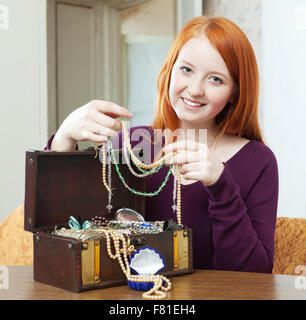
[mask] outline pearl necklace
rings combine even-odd
[[[156,167],[163,163],[166,159],[172,156],[172,154],[170,154],[168,155],[163,157],[157,161],[152,163],[153,164],[146,164],[141,162],[135,155],[133,151],[131,146],[129,137],[128,130],[125,124],[121,119],[116,119],[121,123],[124,139],[124,141],[130,154],[132,160],[135,165],[141,168],[146,169],[151,169]]]
[[[110,139],[109,142],[109,143],[111,147],[111,153],[115,166],[115,168],[117,172],[120,179],[126,188],[130,190],[133,193],[137,195],[146,196],[154,196],[158,195],[163,188],[166,184],[168,180],[171,173],[171,167],[170,167],[164,180],[161,184],[161,186],[155,191],[150,193],[137,191],[127,185],[124,178],[121,173],[118,165],[116,161],[115,155],[112,147],[112,143]]]
[[[128,149],[126,143],[125,144],[123,140],[123,151],[126,163],[127,163],[128,168],[132,175],[136,176],[138,178],[143,178],[148,176],[159,171],[162,168],[163,164],[163,163],[158,166],[157,168],[153,168],[152,170],[147,171],[139,167],[137,167],[142,173],[142,174],[135,172],[130,163],[130,160],[128,154]]]
[[[157,161],[150,164],[146,164],[141,162],[135,155],[133,151],[131,146],[129,137],[128,130],[125,124],[121,119],[117,119],[120,123],[122,127],[123,134],[124,140],[123,139],[124,148],[126,147],[130,155],[133,162],[137,168],[142,169],[154,169],[150,171],[143,174],[146,176],[153,173],[157,172],[164,163],[167,158],[172,156],[173,154],[166,155]],[[134,194],[144,196],[157,196],[166,184],[168,180],[171,173],[171,165],[164,180],[161,185],[156,191],[148,193],[144,192],[137,191],[127,185],[121,173],[117,164],[112,145],[111,138],[109,138],[108,141],[109,150],[114,162],[117,173],[124,186]],[[102,179],[103,183],[109,194],[109,203],[107,206],[108,210],[110,211],[112,207],[110,203],[111,199],[112,191],[110,184],[110,169],[111,165],[109,160],[110,154],[107,158],[106,149],[106,145],[104,142],[101,149],[102,153]],[[182,226],[181,217],[181,165],[177,165],[177,169],[175,171],[173,199],[174,202],[176,197],[177,203],[172,206],[174,212],[176,209],[177,223]],[[108,178],[109,182],[107,184],[106,177],[106,159],[108,158],[109,171]],[[139,178],[143,176],[141,176],[135,172]]]
[[[102,229],[98,229],[98,231],[105,235],[106,240],[107,250],[108,254],[111,259],[117,259],[120,265],[121,269],[125,275],[128,281],[139,282],[153,282],[154,284],[153,288],[146,292],[142,295],[144,299],[164,299],[166,296],[166,292],[171,289],[171,281],[164,276],[160,275],[132,275],[131,272],[127,256],[134,251],[134,247],[129,244],[129,236],[126,241],[124,234],[112,230]],[[113,242],[115,250],[115,252],[113,255],[111,248],[111,238]],[[120,240],[123,246],[120,249]],[[165,282],[165,286],[163,286],[163,281]]]
[[[165,160],[173,154],[170,154],[161,158],[160,160],[149,165],[142,163],[134,154],[131,146],[129,137],[128,130],[125,124],[121,119],[117,119],[121,124],[123,132],[124,142],[123,140],[124,149],[127,149],[131,156],[131,158],[136,167],[147,169],[154,168],[157,166],[162,165]],[[174,212],[177,211],[177,221],[180,226],[181,224],[181,165],[174,165],[174,177],[173,200],[173,204],[172,208]],[[175,206],[175,200],[177,197],[177,203]],[[171,171],[172,166],[170,166]],[[157,172],[160,169],[158,168]],[[129,163],[129,161],[126,162]]]

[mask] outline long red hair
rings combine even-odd
[[[222,57],[230,73],[236,84],[236,90],[232,102],[228,102],[222,111],[216,116],[216,122],[219,138],[225,133],[240,136],[252,140],[256,140],[263,143],[261,131],[258,122],[258,117],[259,75],[257,63],[253,49],[248,39],[242,30],[235,24],[229,20],[223,17],[216,17],[208,18],[204,16],[200,16],[194,18],[187,23],[178,35],[174,41],[163,66],[158,76],[157,82],[158,92],[157,107],[152,126],[153,129],[169,129],[173,131],[179,128],[179,120],[171,105],[169,97],[169,88],[171,77],[171,71],[181,49],[186,42],[190,39],[205,34],[212,44],[218,51]]]

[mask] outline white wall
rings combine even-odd
[[[0,144],[1,151],[0,166],[0,222],[24,201],[25,153],[26,149],[42,149],[47,139],[46,66],[46,35],[46,4],[45,0],[0,0],[0,4],[7,7],[9,11],[9,24],[7,29],[0,28]]]
[[[306,218],[306,168],[305,163],[306,149],[304,148],[306,135],[305,131],[306,103],[305,91],[306,87],[306,0],[207,0],[204,7],[208,15],[225,16],[239,25],[246,34],[254,48],[259,66],[260,76],[260,90],[259,117],[265,141],[275,154],[279,165],[279,177],[280,181],[279,194],[278,216],[295,217],[301,217]]]
[[[222,16],[228,18],[239,26],[247,36],[254,50],[259,68],[260,80],[259,110],[259,119],[262,123],[263,117],[263,101],[262,80],[262,25],[261,21],[262,13],[262,5],[261,7],[262,0],[205,0],[204,14],[211,16]]]
[[[306,134],[306,49],[306,0],[271,0],[262,2],[262,31],[263,68],[264,106],[264,134],[267,142],[272,148],[278,160],[280,181],[279,207],[278,216],[299,217],[306,217],[306,164],[305,160],[306,154],[305,142]]]

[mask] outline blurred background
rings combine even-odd
[[[147,125],[151,123],[155,107],[156,89],[156,79],[172,41],[185,22],[197,15],[224,16],[238,24],[248,37],[254,48],[260,69],[260,96],[259,117],[266,143],[276,155],[279,167],[280,187],[278,216],[293,217],[306,217],[306,172],[304,160],[305,154],[306,80],[306,0],[111,0],[0,0],[0,144],[1,150],[0,183],[0,222],[24,202],[25,166],[25,150],[30,149],[43,150],[50,135],[54,133],[68,114],[78,107],[93,99],[110,100],[131,110],[134,115],[131,125]]]

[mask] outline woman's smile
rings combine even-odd
[[[192,100],[186,99],[188,98],[181,97],[181,99],[184,105],[187,109],[192,110],[192,111],[197,110],[206,105],[206,103],[203,103]]]

